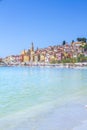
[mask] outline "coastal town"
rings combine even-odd
[[[49,46],[46,48],[42,48],[44,49],[37,48],[35,51],[34,43],[31,43],[31,48],[27,49],[29,50],[24,50],[18,55],[11,55],[4,58],[1,58],[0,61],[0,65],[3,66],[3,65],[10,66],[15,66],[19,65],[24,66],[41,65],[52,65],[57,64],[55,65],[64,64],[70,64],[68,65],[76,64],[74,65],[82,63],[81,65],[86,65],[87,67],[87,45],[86,38],[77,38],[77,41],[72,40],[72,42],[68,44],[66,41],[63,41],[63,43],[61,45]]]

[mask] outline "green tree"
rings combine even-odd
[[[72,40],[72,43],[74,43],[74,40]]]
[[[84,51],[87,51],[87,44],[85,44],[84,49]]]
[[[50,62],[51,64],[55,64],[59,62],[58,61],[54,59],[53,58]]]
[[[65,39],[62,43],[63,47],[66,43],[66,42]]]
[[[77,41],[80,42],[85,42],[85,44],[87,39],[84,37],[82,38],[77,38]]]
[[[84,54],[80,54],[77,58],[77,61],[80,62],[85,62],[86,60],[86,56],[85,58]]]

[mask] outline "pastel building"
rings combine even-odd
[[[33,42],[31,47],[32,48],[28,50],[24,50],[21,52],[22,58],[22,62],[31,62],[29,61],[33,62],[34,60],[34,49]]]
[[[45,58],[44,54],[40,54],[40,62],[45,62]]]
[[[27,50],[23,50],[21,54],[22,58],[22,62],[29,62],[30,58],[28,54],[27,53],[28,51]]]

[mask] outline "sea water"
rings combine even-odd
[[[85,110],[84,106],[87,104],[87,69],[73,69],[49,67],[1,67],[0,70],[0,130],[14,130],[12,129],[19,130],[26,130],[30,128],[32,130],[36,130],[43,129],[41,128],[37,128],[36,125],[39,120],[39,124],[41,124],[41,120],[45,119],[45,121],[50,117],[50,120],[53,116],[51,117],[49,116],[53,114],[54,113],[52,112],[57,110],[59,116],[57,116],[61,118],[60,113],[62,113],[62,117],[63,116],[69,113],[67,112],[66,108],[70,105],[70,110],[72,107],[75,113],[75,108],[77,108],[76,104],[81,107],[82,105]],[[60,127],[59,128],[61,129],[58,129],[58,125],[54,130],[68,130],[68,126],[67,125],[65,129]],[[57,114],[54,114],[55,116],[55,123],[57,119],[61,121],[61,120],[56,117]],[[22,122],[26,124],[27,121],[26,129],[23,125]],[[51,130],[50,125],[48,129],[47,130]],[[28,119],[31,123],[29,125]],[[31,126],[32,122],[33,123],[33,127]],[[47,129],[46,128],[42,127],[45,130]],[[35,124],[35,129],[33,128],[34,127]],[[47,124],[47,122],[44,122],[45,123]],[[72,125],[75,125],[75,121],[74,124]],[[53,123],[52,119],[50,122],[52,121]],[[21,125],[22,127],[19,126]]]

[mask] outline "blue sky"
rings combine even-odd
[[[1,0],[0,3],[0,57],[4,57],[13,54],[20,54],[21,50],[30,48],[31,47],[31,43],[34,42],[35,48],[37,47],[42,48],[47,47],[50,45],[56,45],[61,44],[64,39],[68,42],[73,41],[71,40],[76,40],[77,37],[87,37],[87,0]]]

